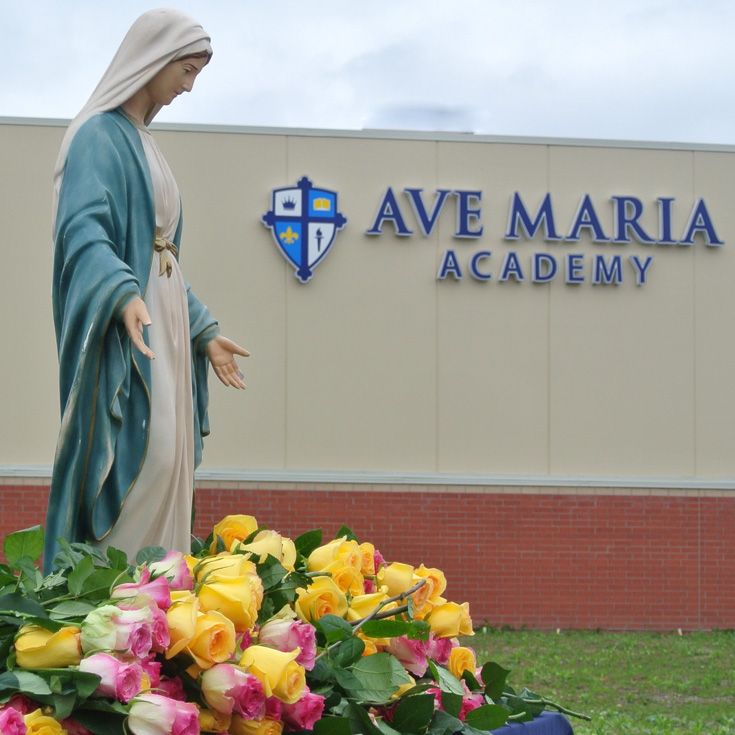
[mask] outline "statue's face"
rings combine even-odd
[[[158,105],[169,105],[178,95],[192,90],[195,79],[209,60],[205,57],[185,57],[185,58],[173,61],[168,64],[148,83],[147,88],[152,102]]]

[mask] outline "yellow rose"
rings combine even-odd
[[[413,577],[414,573],[414,568],[410,565],[399,562],[394,562],[389,565],[382,567],[379,572],[378,577],[378,583],[387,587],[388,596],[394,596],[404,592],[415,584]]]
[[[372,593],[357,595],[352,597],[349,603],[349,607],[346,618],[351,622],[359,620],[368,616],[377,608],[380,603],[387,599],[388,595],[382,591]],[[389,609],[389,607],[395,607],[395,605],[390,605],[382,609]]]
[[[381,651],[384,647],[388,645],[389,639],[385,638],[371,638],[364,635],[361,630],[358,630],[356,636],[362,640],[365,646],[362,655],[363,657],[375,654]]]
[[[375,556],[375,549],[374,545],[368,542],[364,542],[359,545],[359,550],[361,554],[361,573],[366,576],[374,576],[376,572],[375,567],[374,554]]]
[[[227,732],[231,724],[231,716],[227,714],[222,714],[206,708],[199,708],[199,722],[201,731],[207,733],[222,733]]]
[[[415,575],[420,578],[427,578],[427,585],[430,589],[428,598],[432,603],[436,604],[439,597],[443,594],[446,589],[447,583],[446,578],[443,572],[436,568],[428,568],[421,564],[415,571]]]
[[[36,709],[23,717],[26,728],[26,735],[67,735],[67,731],[62,726],[59,721],[50,716],[44,715],[40,709]]]
[[[266,696],[273,696],[288,704],[293,704],[301,698],[306,685],[304,668],[295,661],[302,649],[297,648],[290,652],[283,652],[263,646],[256,645],[246,648],[239,662],[240,665],[258,678],[263,686]]]
[[[309,587],[297,589],[297,598],[294,605],[297,615],[304,621],[313,623],[325,615],[332,614],[341,617],[345,616],[347,609],[347,601],[344,594],[330,577],[317,577]]]
[[[461,678],[464,671],[468,671],[474,675],[477,667],[477,665],[474,651],[470,648],[461,646],[457,646],[452,649],[449,656],[448,669],[456,678]]]
[[[267,554],[275,558],[289,571],[293,571],[296,559],[296,551],[294,542],[290,539],[282,536],[275,531],[269,530],[263,530],[257,534],[251,543],[247,544],[237,543],[232,550],[246,551],[261,557]]]
[[[205,557],[199,561],[194,570],[194,575],[197,582],[208,581],[213,578],[226,577],[240,577],[246,575],[257,575],[255,564],[246,556],[239,554],[231,554],[227,552],[223,552],[214,556]]]
[[[340,559],[336,559],[326,566],[322,571],[329,572],[333,581],[345,594],[349,594],[354,596],[363,594],[364,590],[364,579],[361,573],[353,566],[349,566],[342,563]]]
[[[234,625],[227,617],[216,611],[210,611],[205,613],[200,612],[197,616],[194,634],[189,642],[187,650],[197,665],[203,669],[208,669],[216,663],[228,661],[235,651],[236,643],[236,635]]]
[[[460,605],[454,602],[447,602],[433,608],[428,618],[428,622],[431,630],[437,638],[449,638],[473,635],[472,622],[469,613],[469,604],[465,602]]]
[[[218,611],[230,619],[239,633],[254,627],[257,620],[259,605],[262,598],[262,584],[259,577],[251,575],[236,577],[214,575],[200,587],[198,597],[202,611]]]
[[[351,566],[358,570],[362,567],[362,555],[356,541],[352,540],[347,541],[346,537],[340,537],[312,551],[307,560],[307,566],[309,571],[321,571],[329,564],[336,560],[340,560],[345,566]]]
[[[192,593],[188,593],[172,596],[172,604],[167,611],[166,615],[170,636],[170,643],[166,653],[166,659],[173,658],[187,646],[195,634],[197,617],[199,610],[199,599]]]
[[[237,715],[233,715],[229,731],[230,735],[281,735],[283,728],[283,722],[266,718],[260,720],[247,720]]]
[[[74,626],[64,627],[55,632],[36,625],[28,625],[21,628],[15,642],[17,665],[22,668],[64,668],[79,664],[82,656],[80,637],[80,629]]]
[[[228,515],[215,525],[213,531],[214,538],[210,547],[210,553],[214,555],[217,551],[217,537],[221,538],[224,544],[225,549],[230,549],[234,541],[241,541],[245,539],[258,529],[258,525],[256,520],[253,516],[245,515]]]

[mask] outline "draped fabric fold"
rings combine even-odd
[[[57,539],[99,540],[109,533],[146,457],[150,418],[151,373],[149,361],[133,350],[119,316],[129,299],[145,294],[157,229],[149,171],[137,129],[120,111],[111,111],[92,116],[77,131],[68,150],[56,219],[53,279],[53,306],[60,368],[61,428],[56,451],[46,531],[45,565],[48,569],[58,549]],[[192,351],[192,388],[194,408],[195,465],[201,461],[202,437],[208,433],[206,344],[218,333],[217,323],[193,293],[187,288]],[[173,242],[180,251],[181,221]]]

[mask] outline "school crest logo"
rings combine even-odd
[[[313,275],[313,270],[326,256],[335,240],[337,231],[345,225],[348,220],[338,211],[337,192],[315,187],[305,175],[297,183],[295,187],[281,188],[272,190],[271,210],[262,216],[262,221],[271,231],[274,239],[284,257],[296,268],[295,275],[302,283],[308,282]]]

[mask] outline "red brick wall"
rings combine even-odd
[[[735,627],[735,495],[685,495],[607,494],[602,489],[579,494],[542,494],[484,488],[477,492],[437,491],[437,487],[382,490],[377,486],[356,485],[335,490],[251,487],[232,489],[206,487],[198,488],[196,534],[206,536],[215,522],[228,513],[254,514],[262,524],[292,537],[314,528],[324,528],[326,540],[343,524],[349,525],[360,539],[373,541],[387,559],[443,568],[450,583],[445,596],[459,602],[469,600],[474,622],[534,628],[686,629]],[[44,486],[0,486],[0,535],[43,521],[47,491]]]

